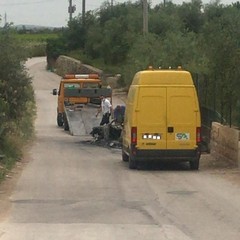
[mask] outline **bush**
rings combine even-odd
[[[10,28],[0,29],[0,53],[1,51],[0,60],[0,155],[6,156],[0,160],[0,178],[4,176],[7,171],[14,165],[15,161],[20,159],[22,156],[22,150],[27,141],[32,137],[34,133],[33,122],[35,114],[35,102],[33,89],[31,83],[31,79],[28,75],[24,65],[26,59],[27,53],[25,49],[15,37]]]

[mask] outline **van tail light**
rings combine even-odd
[[[196,129],[196,141],[197,143],[201,143],[201,129],[202,128],[198,127]]]
[[[137,143],[137,127],[132,127],[131,130],[131,144],[132,144],[136,145]]]
[[[137,138],[137,127],[132,127],[131,130],[131,153],[134,155],[138,154],[136,152]]]

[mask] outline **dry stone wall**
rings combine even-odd
[[[240,131],[236,129],[221,125],[220,123],[214,122],[212,123],[211,138],[211,143],[210,141],[211,147],[211,154],[217,159],[234,162],[234,163],[238,164],[238,167],[240,167],[240,145],[239,143]]]
[[[103,75],[103,71],[99,69],[89,65],[84,64],[80,61],[73,58],[61,55],[62,56],[59,56],[56,62],[56,73],[61,76],[63,76],[66,74],[80,74],[78,73],[85,74],[96,73],[100,75],[101,76]]]
[[[76,59],[62,55],[61,54],[56,61],[55,66],[55,71],[58,75],[63,77],[66,74],[87,74],[96,73],[99,75],[103,82],[103,84],[108,85],[112,88],[117,88],[117,83],[121,75],[117,74],[116,76],[106,76],[102,70],[86,64],[84,64],[80,61]]]

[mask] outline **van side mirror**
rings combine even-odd
[[[53,95],[57,95],[57,89],[53,89],[52,93]]]

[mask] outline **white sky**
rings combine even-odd
[[[1,26],[5,23],[5,18],[9,22],[13,22],[15,26],[21,24],[26,25],[34,25],[55,27],[59,27],[66,26],[69,18],[68,9],[69,4],[69,0],[0,0],[0,15],[2,19]],[[105,0],[85,0],[86,6],[86,11],[91,10],[98,9]],[[77,15],[82,12],[82,0],[72,0],[74,6],[76,4],[76,10],[72,17],[77,16]],[[221,0],[221,3],[226,4],[230,4],[238,0]],[[187,2],[191,0],[172,0],[173,3],[180,4],[184,1]],[[153,6],[164,1],[162,0],[151,0]],[[128,0],[115,0],[114,2],[122,3]],[[212,0],[203,0],[203,3],[207,3]],[[134,0],[132,0],[132,2],[137,2]]]

